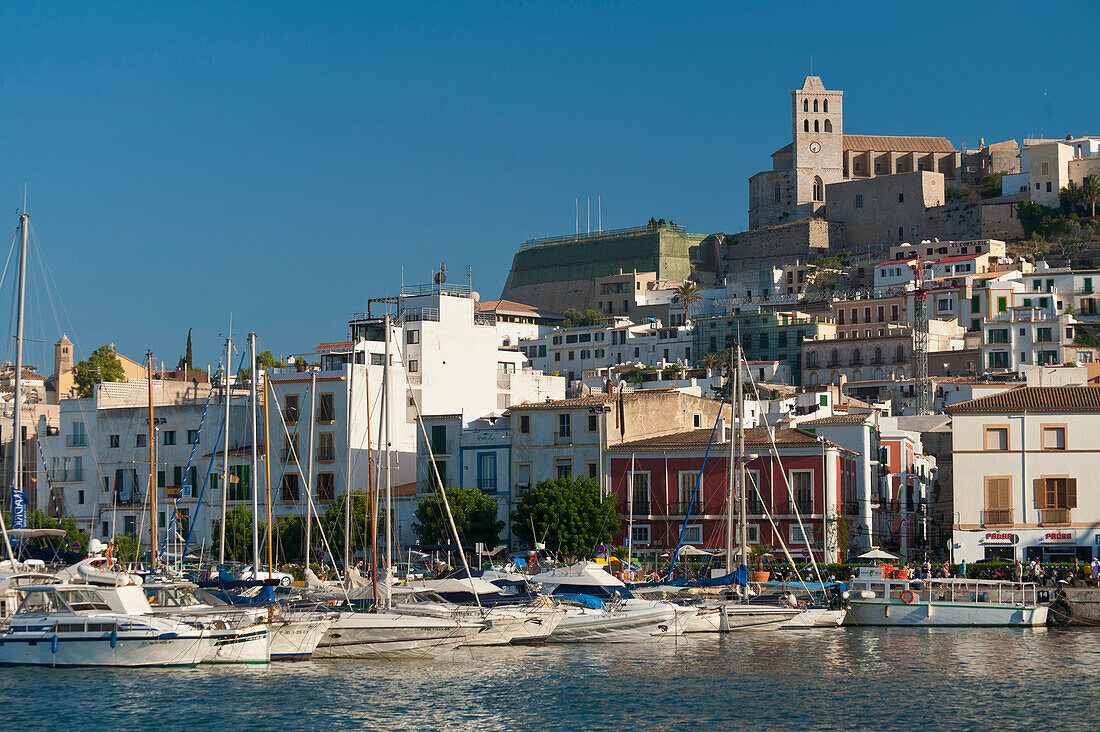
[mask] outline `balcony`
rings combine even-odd
[[[72,448],[79,447],[87,447],[87,441],[86,434],[71,434],[66,436],[66,447]]]
[[[1003,509],[1001,510],[985,510],[981,511],[981,526],[994,526],[1011,525],[1013,522],[1012,509]]]
[[[1053,525],[1068,525],[1071,521],[1071,514],[1070,509],[1058,508],[1039,509],[1040,519],[1040,525],[1048,526]]]
[[[49,481],[52,483],[79,482],[84,481],[83,468],[66,470],[62,469],[49,471],[48,474]]]
[[[632,508],[632,515],[636,517],[641,516],[648,516],[650,513],[650,502],[639,502],[635,501],[632,506],[627,508]]]
[[[701,515],[706,513],[707,506],[705,501],[701,500],[696,500],[693,505],[690,501],[685,501],[677,503],[670,503],[668,506],[668,515],[673,516],[686,516],[690,508],[692,515]]]

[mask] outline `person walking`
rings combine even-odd
[[[1021,561],[1017,558],[1014,563],[1015,573],[1015,582],[1022,582],[1023,578],[1023,566]]]
[[[967,579],[967,564],[964,558],[960,562],[958,566],[958,577],[962,579]]]
[[[1100,585],[1100,558],[1094,557],[1091,564],[1091,580],[1094,587]]]

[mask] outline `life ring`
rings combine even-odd
[[[916,599],[916,594],[910,589],[905,589],[901,594],[900,598],[904,604],[909,604],[913,603]]]

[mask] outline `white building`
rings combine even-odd
[[[1100,387],[1064,386],[1060,387],[1023,387],[955,405],[949,409],[953,426],[954,510],[954,560],[974,561],[986,558],[1055,561],[1091,561],[1100,541],[1100,471],[1096,470],[1100,455],[1095,435],[1100,434]]]
[[[1040,365],[1061,364],[1076,358],[1076,350],[1071,348],[1074,337],[1074,320],[1068,315],[1051,316],[1041,306],[1011,307],[982,321],[981,361],[984,373],[1017,373],[1022,365]]]

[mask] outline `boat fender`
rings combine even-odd
[[[112,649],[117,647],[118,636],[118,632],[117,628],[112,630],[110,638],[110,645]]]
[[[875,592],[868,590],[861,590],[859,595],[861,599],[872,599],[876,597]]]
[[[849,600],[851,597],[851,593],[846,590],[841,593],[841,598],[844,600]]]
[[[912,604],[916,600],[916,596],[914,592],[910,589],[905,589],[901,594],[900,598],[904,604]]]
[[[59,640],[57,635],[53,635],[51,643],[51,649],[53,654],[57,654],[59,644]]]

